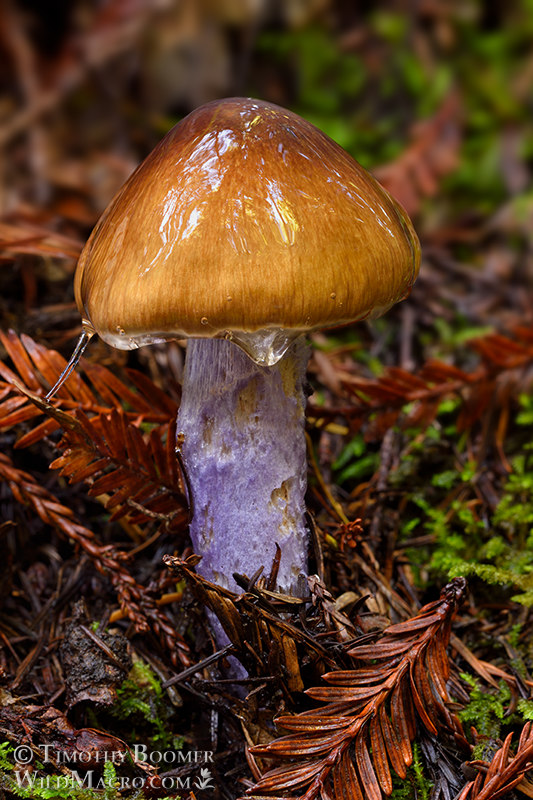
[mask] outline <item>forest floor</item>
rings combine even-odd
[[[3,150],[0,234],[0,798],[258,797],[339,800],[418,797],[451,800],[533,797],[533,729],[533,304],[533,228],[531,91],[533,19],[528,2],[483,12],[476,3],[384,4],[380,13],[350,11],[343,2],[326,2],[296,24],[290,14],[260,25],[252,18],[206,20],[171,3],[111,3],[98,13],[79,0],[55,27],[30,4],[7,3],[0,32],[7,67],[0,110],[0,146]],[[87,236],[114,192],[169,127],[196,104],[223,94],[255,94],[292,108],[325,130],[364,163],[411,214],[420,237],[423,256],[420,275],[409,298],[375,322],[312,335],[307,416],[311,573],[307,596],[299,601],[275,594],[266,580],[243,576],[241,595],[221,590],[198,577],[188,534],[187,491],[173,448],[186,343],[173,342],[124,353],[94,341],[74,376],[49,403],[44,396],[63,368],[81,329],[71,287],[76,262]],[[211,635],[206,607],[220,617],[232,643],[221,651]],[[232,679],[228,654],[243,662],[249,678]],[[165,79],[171,69],[183,77],[174,84]]]

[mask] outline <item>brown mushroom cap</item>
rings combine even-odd
[[[279,356],[261,354],[253,343],[263,331],[271,349],[305,331],[345,323],[383,312],[408,293],[418,273],[420,256],[418,240],[406,213],[370,175],[338,145],[310,123],[283,108],[252,99],[230,98],[201,106],[173,128],[131,176],[100,219],[80,256],[75,279],[76,300],[87,329],[96,331],[104,340],[124,349],[174,337],[231,337],[260,361],[272,364]]]

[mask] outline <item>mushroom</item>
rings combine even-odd
[[[297,593],[299,577],[307,571],[308,532],[305,525],[306,455],[304,432],[304,382],[308,353],[304,333],[379,315],[408,294],[419,269],[419,243],[407,215],[377,182],[340,147],[310,123],[280,107],[250,98],[231,98],[204,104],[176,125],[132,175],[101,217],[81,254],[75,277],[75,293],[86,340],[94,333],[115,347],[128,349],[176,338],[189,338],[178,423],[194,511],[190,527],[193,546],[202,557],[201,574],[227,588],[235,588],[233,572],[253,574],[262,567],[268,571],[279,545],[282,554],[276,584],[281,591]]]

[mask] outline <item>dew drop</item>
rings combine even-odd
[[[117,333],[121,336],[125,336],[125,331],[121,326],[117,325],[116,328]]]
[[[330,295],[330,299],[335,300],[336,298],[336,293],[334,292],[333,291]]]
[[[230,330],[226,330],[225,332],[224,330],[224,339],[228,340],[232,340],[233,338],[233,334]]]
[[[200,321],[202,325],[207,325],[208,323],[208,318],[204,316],[205,317],[202,317]]]
[[[227,302],[232,302],[233,299],[231,295],[230,297],[229,294],[226,299],[227,299]]]

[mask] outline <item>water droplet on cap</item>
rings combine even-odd
[[[330,295],[330,299],[335,300],[336,298],[336,293],[334,292],[333,291]]]
[[[227,299],[227,302],[232,302],[233,298],[232,297],[228,295],[226,299]]]
[[[202,325],[206,325],[208,324],[208,320],[206,316],[202,317],[200,321]]]
[[[121,336],[125,336],[125,331],[121,326],[117,325],[116,328],[117,333]]]

